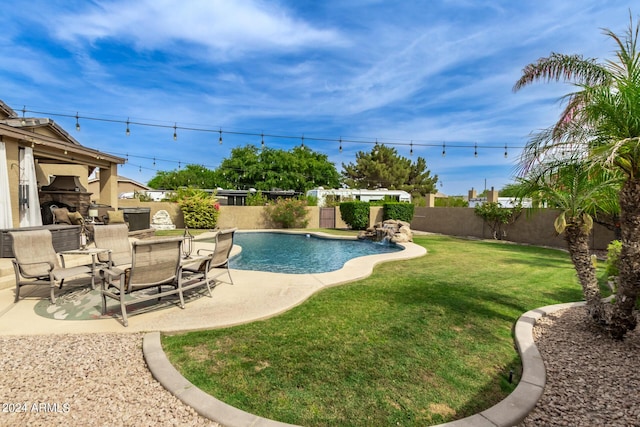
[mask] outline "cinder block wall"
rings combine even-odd
[[[411,226],[414,230],[438,233],[448,235],[492,239],[491,231],[471,208],[421,207],[416,208]],[[507,232],[506,240],[520,243],[565,248],[566,244],[563,237],[556,235],[553,223],[560,212],[555,210],[538,210],[529,212],[525,210],[516,222],[506,228]],[[260,229],[269,228],[264,213],[264,208],[260,206],[222,206],[218,224],[219,228]],[[167,210],[177,228],[184,228],[184,219],[177,204],[168,202],[140,202],[136,200],[120,199],[119,207],[149,207],[151,218],[160,209]],[[615,237],[613,232],[595,223],[591,243],[593,249],[603,250]],[[319,228],[319,207],[308,207],[309,217],[308,228]],[[379,206],[371,207],[370,225],[382,221],[383,208]],[[335,207],[336,228],[349,228],[341,218],[339,208]]]
[[[477,216],[472,208],[458,208],[437,207],[433,208],[416,208],[411,226],[412,229],[449,235],[465,237],[473,237],[489,239],[493,237],[490,229],[479,216]],[[507,235],[505,240],[527,244],[565,248],[566,244],[564,237],[556,234],[553,223],[556,217],[561,213],[557,210],[545,209],[535,211],[525,210],[515,223],[506,227]],[[607,245],[615,238],[614,232],[600,225],[594,224],[591,242],[591,248],[599,250],[606,249]]]

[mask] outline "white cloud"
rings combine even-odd
[[[344,40],[336,30],[317,28],[293,16],[286,9],[270,3],[251,0],[237,0],[233,1],[215,0],[182,1],[176,0],[147,0],[137,1],[119,0],[99,3],[97,7],[85,8],[77,13],[65,15],[56,20],[55,36],[64,40],[86,40],[93,42],[110,39],[130,42],[139,50],[162,50],[173,49],[181,43],[195,45],[222,56],[235,56],[242,52],[281,49],[285,50],[343,44]]]

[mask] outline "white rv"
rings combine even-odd
[[[327,195],[337,202],[356,200],[365,202],[382,200],[386,198],[395,200],[399,202],[411,203],[411,195],[405,191],[401,190],[375,189],[376,190],[360,189],[351,189],[347,188],[339,189],[326,189],[320,187],[307,191],[307,196],[311,196],[317,198],[319,207],[325,206]]]

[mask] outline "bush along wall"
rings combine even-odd
[[[340,204],[340,212],[342,220],[350,227],[355,230],[364,230],[369,226],[370,206],[369,202],[353,201],[351,202],[344,202]]]
[[[383,206],[383,219],[386,220],[391,219],[398,220],[406,222],[411,223],[414,215],[414,204],[409,203],[395,202],[385,203]]]

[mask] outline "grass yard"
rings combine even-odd
[[[512,337],[512,326],[519,316],[530,309],[550,304],[581,300],[582,294],[568,255],[562,251],[497,242],[473,241],[435,236],[414,236],[414,242],[427,248],[429,254],[419,259],[381,264],[368,279],[321,291],[303,304],[275,318],[231,328],[163,336],[162,342],[169,359],[186,378],[204,391],[229,404],[254,414],[284,422],[308,426],[421,426],[445,422],[471,415],[498,402],[515,388],[521,368]],[[508,383],[509,371],[514,371],[514,383]]]

